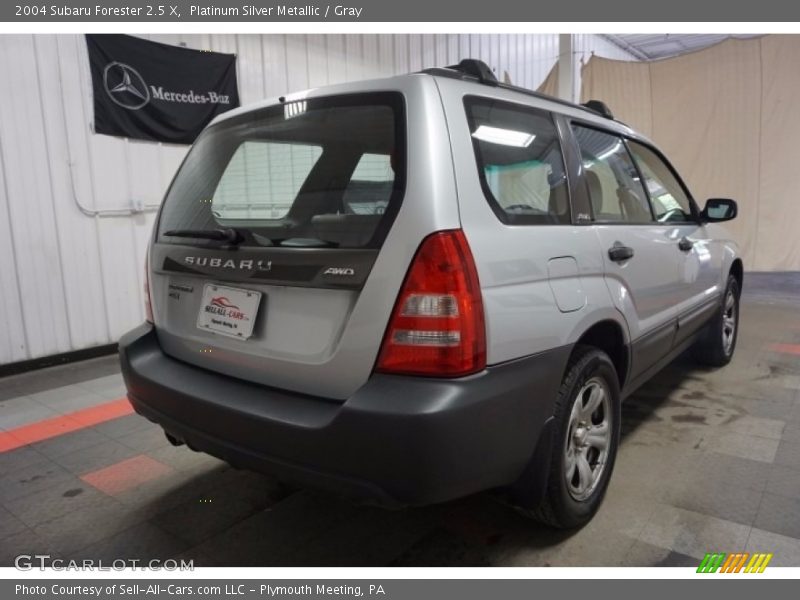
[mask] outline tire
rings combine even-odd
[[[597,511],[603,499],[612,473],[619,442],[621,416],[619,382],[615,368],[607,354],[593,347],[578,346],[570,359],[558,393],[555,409],[552,442],[546,453],[549,462],[543,496],[525,488],[536,484],[531,480],[525,482],[525,476],[515,484],[516,493],[512,497],[512,501],[523,514],[553,527],[566,529],[580,527],[589,521]],[[535,506],[526,506],[518,500],[527,497],[540,497]],[[597,406],[590,412],[581,412],[581,406],[588,410],[590,401]],[[537,451],[534,461],[542,458]],[[601,427],[606,433],[598,437]]]
[[[696,361],[701,364],[712,367],[721,367],[727,365],[731,360],[734,353],[738,336],[740,290],[738,281],[733,275],[729,274],[721,306],[706,328],[705,332],[695,345],[693,349],[693,354]]]

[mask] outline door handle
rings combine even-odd
[[[624,245],[621,242],[617,241],[608,250],[608,255],[611,261],[620,262],[630,259],[634,256],[634,249]]]
[[[679,240],[678,245],[679,249],[684,252],[688,252],[688,251],[692,250],[694,242],[687,238],[684,237]]]

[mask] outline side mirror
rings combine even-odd
[[[738,215],[738,207],[736,201],[731,199],[717,198],[712,198],[707,200],[705,207],[701,213],[702,222],[720,222],[732,220]]]

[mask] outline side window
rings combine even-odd
[[[395,176],[391,156],[387,154],[374,154],[366,153],[361,156],[344,193],[343,203],[346,214],[355,214],[368,215],[383,214],[389,203],[393,190]]]
[[[557,131],[549,113],[505,102],[467,96],[465,104],[479,174],[484,191],[494,211],[503,222],[510,224],[558,224],[570,222],[569,199],[563,157]]]
[[[634,141],[629,141],[628,145],[641,172],[650,198],[657,222],[680,222],[693,220],[691,205],[688,195],[668,165],[652,150],[646,146]]]
[[[653,220],[647,197],[634,164],[620,137],[591,128],[573,125],[573,129],[581,151],[584,179],[592,205],[595,222],[618,222],[645,223]]]
[[[283,218],[289,211],[301,187],[322,153],[321,147],[303,144],[247,140],[240,144],[232,156],[221,177],[211,200],[211,210],[217,218],[233,220],[250,219],[258,220]]]

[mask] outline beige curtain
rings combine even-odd
[[[558,64],[556,64],[550,71],[546,78],[536,91],[552,96],[558,96]]]
[[[800,66],[800,35],[776,35],[747,40],[728,40],[707,49],[675,58],[645,63],[617,61],[592,57],[582,70],[582,102],[593,98],[605,101],[616,117],[650,137],[665,152],[681,173],[700,204],[710,197],[730,197],[736,199],[740,208],[739,218],[730,223],[730,230],[741,246],[747,270],[800,270]]]

